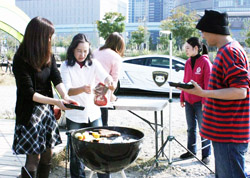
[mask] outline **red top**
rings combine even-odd
[[[187,83],[191,81],[189,80],[193,80],[199,84],[203,89],[207,89],[209,78],[211,71],[212,65],[208,57],[208,55],[203,55],[196,59],[196,60],[194,68],[192,70],[191,62],[191,58],[190,58],[186,61],[184,73],[184,77],[183,82]],[[203,104],[205,100],[205,99],[201,97],[187,93],[183,91],[182,90],[180,97],[180,101],[182,102],[186,101],[191,104],[202,101]]]
[[[248,73],[249,67],[247,57],[245,52],[238,42],[234,41],[227,44],[220,48],[218,52],[214,61],[211,75],[209,80],[208,89],[211,90],[234,87],[237,88],[247,88],[247,96],[245,99],[231,100],[227,100],[208,98],[206,99],[205,104],[201,129],[200,135],[203,137],[213,141],[220,142],[246,143],[250,141],[250,109],[249,87],[250,83],[249,72]]]

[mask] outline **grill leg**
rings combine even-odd
[[[91,171],[90,174],[89,178],[92,178],[94,173],[94,171]]]
[[[121,171],[122,178],[127,178],[125,174],[124,170]]]

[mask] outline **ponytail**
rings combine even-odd
[[[208,54],[208,49],[206,45],[204,44],[202,44],[202,55],[207,54]]]
[[[207,46],[200,41],[199,38],[195,37],[190,37],[192,38],[189,38],[186,42],[192,46],[194,48],[196,46],[198,47],[198,51],[199,55],[201,53],[203,54],[201,55],[208,54],[208,50]]]

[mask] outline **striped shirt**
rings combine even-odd
[[[248,69],[249,69],[248,59],[245,52],[238,42],[234,41],[227,44],[220,48],[213,63],[212,72],[210,76],[208,87],[209,90],[214,90],[218,89],[234,87],[239,88],[247,88],[247,96],[245,99],[233,100],[226,100],[207,98],[205,102],[205,106],[203,114],[202,128],[200,133],[202,137],[206,138],[213,141],[220,142],[246,143],[250,141],[250,109],[249,86],[250,82]]]

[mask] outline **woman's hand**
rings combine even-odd
[[[105,79],[104,83],[107,87],[108,85],[108,88],[112,91],[116,90],[115,89],[115,86],[113,80],[111,76],[109,76]]]
[[[194,81],[193,80],[189,81],[194,85],[194,88],[192,89],[186,89],[179,87],[176,88],[180,90],[181,90],[190,94],[191,94],[203,97],[204,93],[203,94],[204,90]]]
[[[83,92],[84,92],[88,94],[92,93],[91,92],[91,86],[89,85],[84,85],[83,88]]]
[[[181,107],[185,107],[185,102],[180,102]]]
[[[65,107],[64,103],[65,104],[71,104],[78,105],[80,104],[76,101],[72,99],[67,95],[65,95],[63,99],[60,99],[58,100],[56,105],[61,109],[64,110],[69,110],[69,108]]]

